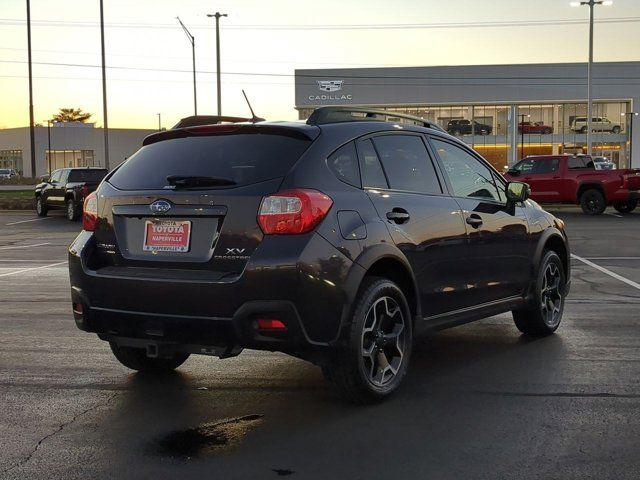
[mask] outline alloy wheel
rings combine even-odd
[[[595,195],[589,195],[587,198],[587,207],[590,212],[597,212],[600,210],[601,206],[601,202],[599,198]]]
[[[40,197],[38,197],[36,201],[36,211],[39,216],[42,212],[42,201]]]
[[[73,220],[75,216],[75,208],[72,201],[71,203],[71,201],[67,203],[67,218],[71,220]]]
[[[390,297],[386,296],[377,299],[369,309],[366,316],[361,341],[361,350],[364,366],[364,370],[369,382],[378,387],[383,387],[389,384],[396,376],[400,369],[405,355],[407,339],[405,328],[405,319],[398,302]]]
[[[560,321],[563,303],[564,299],[561,290],[562,289],[561,282],[562,277],[559,267],[554,263],[549,263],[546,267],[543,276],[542,286],[540,295],[541,303],[541,310],[545,322],[549,327],[553,327]]]

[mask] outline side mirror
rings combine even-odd
[[[519,176],[521,172],[519,170],[511,168],[507,170],[507,174],[511,175],[512,176]]]
[[[525,183],[521,182],[508,182],[506,189],[506,195],[508,202],[513,203],[518,203],[523,202],[529,198],[531,191],[529,185]]]
[[[40,178],[40,179],[42,183],[45,183],[49,182],[49,178],[51,178],[47,175],[45,175]]]

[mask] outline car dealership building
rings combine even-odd
[[[586,153],[587,67],[585,63],[506,65],[329,69],[295,70],[295,105],[301,119],[307,118],[315,106],[344,105],[370,107],[412,114],[437,123],[457,135],[500,169],[531,154]],[[622,168],[630,166],[640,167],[640,118],[631,113],[640,109],[640,62],[595,63],[593,70],[594,119],[592,139],[594,155],[605,156]],[[453,125],[472,123],[468,132]],[[631,149],[634,157],[630,162]],[[637,123],[633,130],[634,117]]]
[[[35,127],[35,151],[36,169],[35,176],[45,175],[58,168],[67,167],[104,166],[104,134],[102,128],[96,128],[93,123],[61,122],[53,123],[50,127],[44,126]],[[0,168],[10,168],[27,177],[31,176],[30,136],[29,127],[0,129]],[[142,140],[148,135],[157,131],[146,129],[131,129],[109,128],[109,156],[111,169],[119,164],[126,158],[136,152],[142,145]]]

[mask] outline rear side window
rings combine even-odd
[[[360,187],[360,173],[355,145],[352,142],[340,148],[327,159],[328,166],[337,177],[342,181],[356,187]]]
[[[235,134],[233,135],[216,135],[165,140],[142,147],[133,155],[110,177],[109,182],[119,189],[130,190],[161,189],[168,185],[167,176],[174,175],[216,177],[233,181],[238,186],[250,184],[284,176],[312,141],[287,136],[270,134]]]
[[[443,193],[434,167],[429,156],[425,145],[421,137],[404,135],[387,135],[374,138],[374,142],[390,185],[391,189],[425,193]]]
[[[92,182],[99,183],[105,176],[107,172],[106,170],[72,170],[69,175],[69,182]]]
[[[549,158],[545,159],[540,159],[535,162],[535,169],[534,173],[542,174],[545,173],[551,173],[555,172],[559,170],[559,160],[556,158]]]
[[[568,169],[570,170],[581,169],[585,168],[585,165],[582,158],[580,157],[569,157],[568,162]]]
[[[360,157],[362,176],[362,187],[387,189],[388,187],[387,181],[378,157],[371,140],[364,140],[358,144],[358,148]]]

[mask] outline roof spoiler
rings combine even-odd
[[[445,132],[439,125],[419,117],[398,112],[355,107],[330,106],[316,108],[309,117],[306,123],[309,125],[321,125],[335,123],[359,121],[375,121],[392,122],[399,118],[406,121],[401,123],[407,123],[428,128],[432,128],[441,131]]]
[[[206,125],[212,125],[228,123],[254,123],[266,120],[265,119],[253,116],[252,118],[217,115],[194,115],[182,119],[171,128],[174,129]]]

